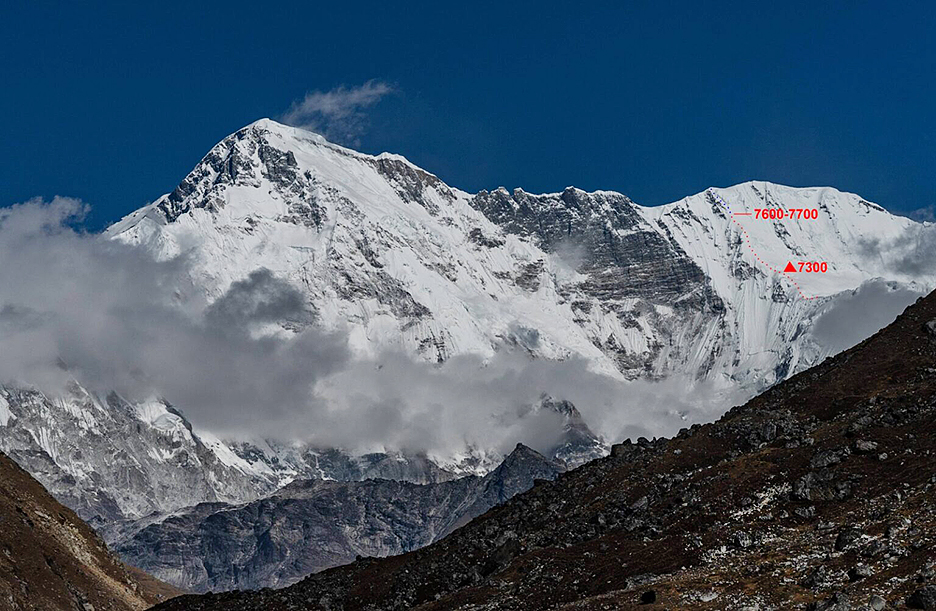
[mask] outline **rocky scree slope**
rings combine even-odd
[[[109,553],[102,539],[71,511],[53,499],[40,484],[8,457],[0,453],[0,609],[48,611],[124,611],[145,609],[180,592],[176,589],[122,563]]]
[[[269,497],[242,505],[207,503],[171,514],[148,524],[115,548],[125,561],[186,590],[195,592],[287,586],[316,571],[353,561],[358,556],[387,556],[410,551],[434,542],[485,511],[530,488],[536,480],[551,480],[564,469],[561,465],[520,444],[501,465],[483,477],[469,476],[452,481],[422,485],[379,479],[357,482],[310,480],[293,482]]]
[[[861,344],[783,382],[711,424],[684,429],[674,438],[615,445],[608,456],[542,483],[478,518],[437,543],[417,551],[385,559],[362,558],[349,565],[318,573],[287,589],[181,597],[159,605],[158,610],[389,609],[804,609],[834,611],[897,608],[933,609],[936,604],[936,456],[932,443],[936,428],[936,293],[908,308],[896,321]]]

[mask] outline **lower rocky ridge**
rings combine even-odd
[[[270,497],[241,505],[205,503],[145,525],[115,547],[118,554],[129,563],[189,591],[221,590],[289,585],[313,572],[349,562],[360,556],[386,556],[405,552],[430,544],[498,504],[531,487],[536,479],[550,480],[563,470],[561,465],[520,444],[500,465],[484,477],[470,476],[451,481],[424,485],[381,479],[351,482],[313,480],[293,482]]]
[[[162,399],[133,404],[113,392],[100,397],[73,380],[61,396],[49,396],[35,389],[0,386],[0,449],[38,480],[57,499],[97,529],[109,544],[124,540],[126,531],[138,530],[156,515],[164,516],[201,503],[243,504],[270,495],[291,481],[313,479],[347,481],[390,479],[420,484],[445,482],[467,474],[482,475],[494,468],[503,457],[475,449],[458,460],[445,461],[418,453],[380,452],[358,455],[343,450],[262,439],[247,441],[224,441],[194,428],[181,411]],[[608,453],[609,447],[590,430],[573,404],[544,397],[531,408],[551,410],[561,415],[563,428],[556,445],[543,451],[569,469]]]
[[[348,565],[317,573],[286,589],[180,597],[156,607],[162,611],[313,609],[331,610],[452,609],[804,609],[824,611],[936,608],[936,455],[931,447],[936,425],[936,298],[934,293],[907,309],[894,323],[864,342],[775,387],[711,424],[683,430],[673,439],[614,445],[611,455],[537,485],[426,548],[391,558],[361,558]]]
[[[4,454],[0,453],[0,609],[48,611],[124,611],[146,609],[157,602],[178,594],[177,590],[121,563],[109,553],[102,539],[71,511],[54,500],[39,483]]]

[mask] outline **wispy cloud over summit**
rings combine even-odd
[[[328,91],[314,91],[307,93],[303,99],[295,101],[280,118],[284,123],[319,133],[330,140],[343,144],[357,145],[367,126],[367,110],[377,104],[381,99],[394,92],[394,87],[383,81],[373,79],[355,87],[340,86]]]

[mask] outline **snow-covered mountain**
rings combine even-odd
[[[185,251],[193,255],[196,282],[212,300],[260,266],[301,286],[323,327],[350,327],[355,351],[369,357],[390,346],[434,362],[465,353],[492,356],[505,342],[518,345],[539,357],[558,359],[579,355],[591,360],[596,371],[631,378],[688,372],[699,378],[739,380],[743,385],[761,388],[776,382],[776,371],[794,371],[822,356],[800,327],[819,311],[825,299],[878,276],[908,282],[930,280],[897,276],[879,259],[865,256],[855,245],[862,237],[893,238],[914,224],[854,195],[827,188],[796,189],[756,181],[707,191],[663,207],[641,207],[617,192],[586,193],[570,187],[561,193],[537,195],[503,189],[471,195],[453,188],[397,155],[368,156],[329,143],[314,134],[261,119],[217,144],[177,188],[109,228],[108,236],[142,246],[164,259]],[[766,207],[819,209],[816,220],[761,220],[732,214]],[[801,260],[829,262],[825,274],[777,274],[768,269]]]
[[[625,381],[662,380],[678,375],[736,396],[748,396],[827,357],[830,350],[809,333],[815,321],[838,297],[877,277],[927,290],[935,278],[903,274],[858,246],[869,236],[884,242],[898,238],[917,225],[853,194],[829,188],[791,188],[758,181],[709,190],[662,207],[644,207],[615,192],[570,189],[542,196],[502,189],[471,194],[451,187],[397,155],[370,156],[331,144],[317,135],[264,119],[241,129],[215,146],[175,190],[108,228],[105,237],[140,246],[162,260],[186,253],[194,282],[209,303],[260,267],[298,287],[307,301],[309,317],[282,322],[291,331],[308,325],[347,332],[357,358],[374,358],[391,349],[429,363],[444,362],[459,354],[492,358],[501,351],[520,351],[542,360],[585,359],[593,371]],[[164,400],[134,406],[117,396],[97,397],[76,383],[71,397],[47,397],[35,391],[0,389],[0,446],[84,517],[139,517],[208,501],[239,502],[257,498],[296,478],[363,479],[375,475],[427,482],[492,468],[500,459],[479,448],[470,456],[350,455],[265,440],[225,441],[191,424]],[[543,404],[566,415],[566,438],[555,454],[573,466],[606,449],[568,403],[549,400]],[[766,220],[745,215],[761,208],[818,210],[816,219]],[[785,264],[802,261],[827,262],[826,273],[782,273]]]

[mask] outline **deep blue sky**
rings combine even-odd
[[[0,205],[56,194],[80,197],[94,206],[93,226],[109,222],[171,189],[214,143],[243,125],[263,116],[276,117],[307,92],[379,79],[393,84],[397,91],[374,108],[358,149],[398,152],[463,190],[521,186],[529,191],[555,191],[571,184],[587,189],[618,189],[644,204],[661,204],[713,186],[759,178],[794,185],[834,185],[903,212],[936,204],[936,6],[935,2],[631,2],[573,8],[574,3],[401,3],[225,2],[193,7],[193,3],[89,3],[28,1],[4,1],[0,14]]]

